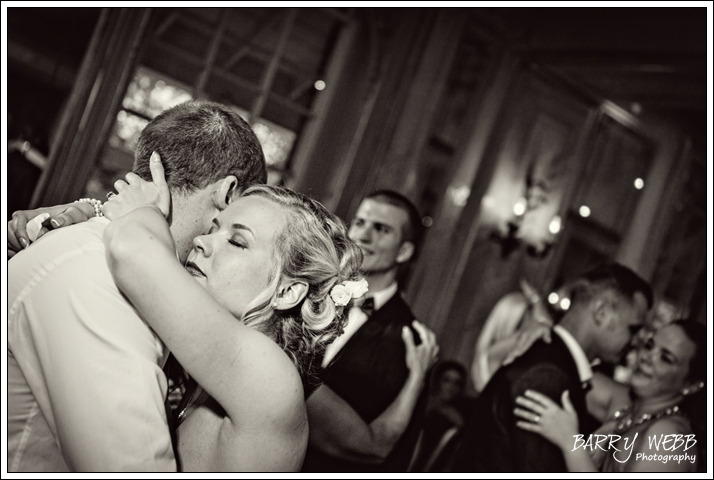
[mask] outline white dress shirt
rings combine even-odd
[[[552,330],[562,339],[572,356],[575,362],[581,383],[589,382],[593,378],[593,373],[591,363],[577,340],[572,335],[572,334],[560,325],[555,325]]]
[[[118,290],[107,267],[102,234],[109,221],[100,217],[87,222],[48,233],[29,248],[19,253],[8,262],[8,471],[175,471],[176,467],[164,403],[168,383],[162,369],[168,353],[163,344]]]

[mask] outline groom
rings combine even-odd
[[[109,220],[97,218],[46,234],[29,251],[22,250],[8,262],[8,471],[177,471],[164,403],[168,384],[162,368],[168,353],[161,341],[116,288],[106,263],[102,233]],[[159,152],[171,194],[170,230],[176,242],[177,256],[183,263],[191,249],[192,239],[208,230],[213,218],[248,186],[266,181],[267,174],[262,149],[253,131],[236,113],[219,104],[194,100],[169,109],[151,121],[141,133],[135,154],[134,173],[151,181],[149,159],[153,152]]]

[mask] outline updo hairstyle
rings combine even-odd
[[[273,263],[274,272],[268,285],[248,306],[242,319],[245,324],[256,328],[272,338],[291,358],[303,378],[313,373],[320,364],[326,347],[343,331],[349,309],[355,300],[344,306],[336,306],[330,295],[332,288],[345,281],[354,281],[360,278],[359,269],[363,259],[361,250],[348,236],[346,227],[342,221],[318,202],[304,195],[281,187],[258,185],[249,188],[243,193],[243,197],[260,196],[286,208],[287,214],[287,226],[276,236]],[[287,310],[278,310],[272,307],[278,296],[280,283],[282,279],[307,281],[309,287],[306,297],[294,308]]]

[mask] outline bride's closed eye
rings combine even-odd
[[[235,246],[240,248],[245,249],[247,248],[247,244],[242,238],[238,237],[232,237],[228,242]]]

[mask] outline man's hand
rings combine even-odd
[[[406,364],[410,372],[410,376],[423,380],[430,367],[435,363],[438,356],[439,348],[436,342],[436,335],[424,325],[416,320],[413,320],[412,325],[419,335],[421,340],[420,345],[415,345],[414,336],[410,328],[405,326],[402,330],[402,337],[406,347]]]
[[[94,210],[91,204],[81,202],[72,203],[48,207],[44,207],[32,210],[27,210],[17,211],[13,213],[12,218],[8,223],[7,231],[8,237],[8,259],[11,258],[21,250],[28,247],[33,242],[52,229],[79,223],[86,221],[94,216]],[[27,231],[27,224],[33,219],[45,213],[49,214],[49,218],[42,222],[42,227],[37,234],[36,239],[31,239]]]
[[[152,182],[145,181],[135,174],[130,172],[125,176],[126,180],[117,180],[114,185],[119,194],[113,196],[103,206],[104,215],[111,220],[122,216],[137,208],[145,206],[157,207],[166,218],[169,214],[171,197],[164,175],[164,170],[158,152],[153,152],[150,161],[150,169],[152,176]]]

